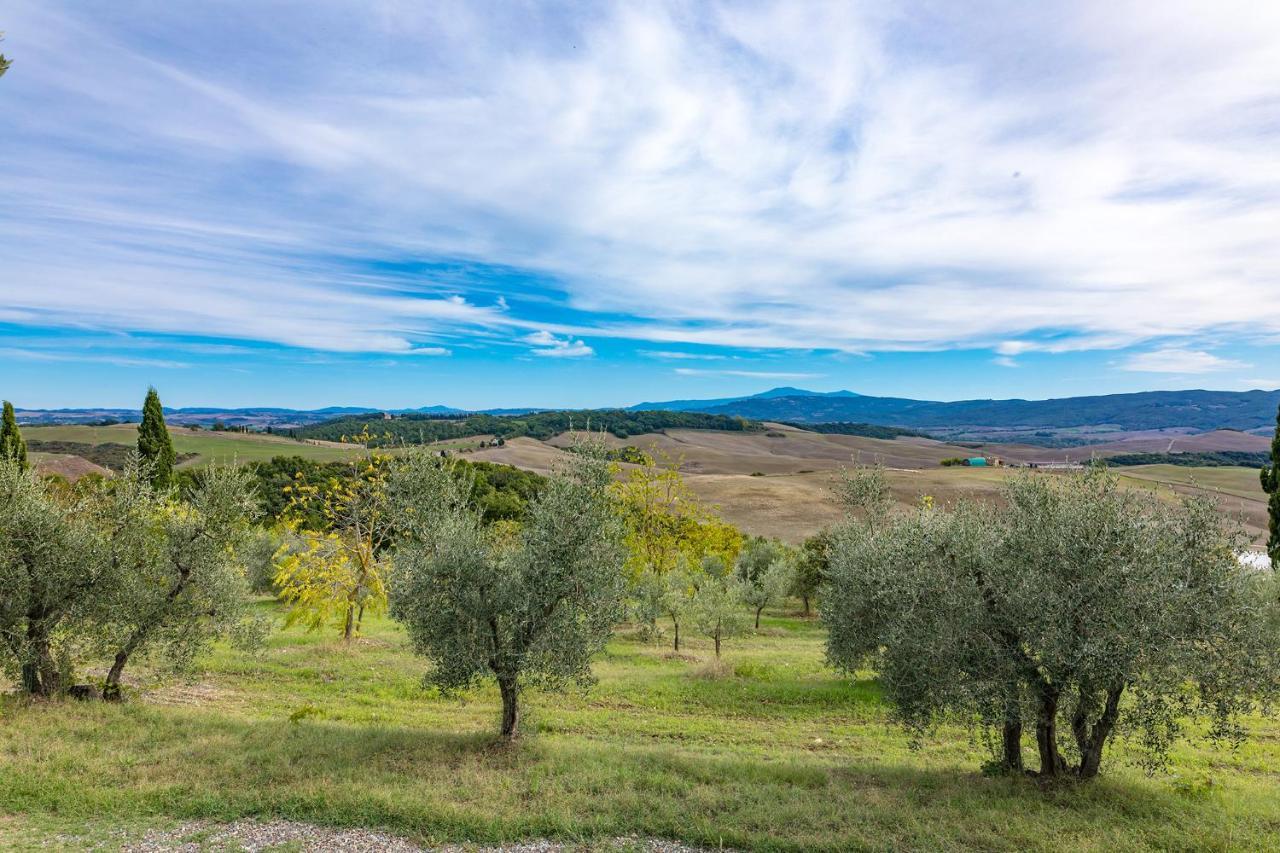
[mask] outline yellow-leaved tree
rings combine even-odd
[[[286,490],[291,497],[286,522],[290,534],[277,556],[276,584],[280,591],[280,598],[291,605],[286,624],[304,623],[311,631],[332,623],[340,628],[345,642],[358,635],[364,615],[384,612],[387,601],[385,579],[389,561],[386,551],[394,531],[394,520],[388,504],[387,485],[390,457],[373,454],[353,464],[347,476],[330,478],[322,484],[306,484],[299,475]],[[302,526],[302,518],[322,519],[322,529],[307,529]]]
[[[743,537],[736,527],[723,521],[690,490],[679,470],[679,461],[666,456],[655,457],[646,454],[644,463],[631,470],[626,479],[614,483],[612,487],[615,504],[624,521],[628,556],[626,564],[636,606],[636,617],[657,635],[657,620],[661,615],[670,618],[675,626],[677,651],[683,598],[671,590],[676,568],[698,570],[708,557],[731,566],[743,545]]]
[[[657,457],[645,454],[645,464],[632,469],[626,479],[613,483],[613,493],[626,525],[629,555],[627,565],[633,579],[648,571],[663,577],[678,565],[683,557],[689,564],[698,565],[706,557],[715,555],[731,565],[742,545],[743,535],[734,527],[721,520],[709,506],[701,502],[690,490],[679,470],[680,461],[661,454]]]

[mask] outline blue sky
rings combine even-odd
[[[938,399],[1063,396],[1161,388],[1280,388],[1280,13],[1272,3],[1034,3],[635,3],[15,2],[0,12],[11,69],[0,81],[0,394],[23,407],[136,404],[151,383],[170,405],[581,406],[748,393],[779,385]]]

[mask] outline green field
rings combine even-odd
[[[177,425],[169,429],[176,453],[197,453],[199,457],[187,461],[183,466],[195,466],[218,462],[222,463],[259,461],[282,455],[295,455],[319,461],[336,461],[351,458],[360,452],[359,448],[349,448],[313,445],[283,437],[263,434],[201,431],[193,431]],[[68,441],[92,444],[111,443],[135,446],[137,438],[137,427],[131,423],[104,427],[69,425],[23,427],[23,435],[31,441]]]
[[[944,728],[915,752],[892,722],[874,679],[846,680],[822,665],[824,631],[817,622],[773,614],[759,635],[726,643],[727,674],[708,673],[709,643],[696,641],[682,658],[621,631],[595,668],[600,684],[588,693],[528,697],[525,739],[510,748],[494,741],[499,701],[489,686],[450,699],[422,686],[423,663],[408,653],[402,631],[381,619],[350,649],[298,630],[276,633],[260,657],[221,648],[195,683],[143,685],[124,706],[68,701],[26,704],[11,696],[0,700],[0,847],[118,845],[150,827],[169,827],[186,820],[278,816],[330,825],[388,829],[422,842],[511,840],[521,838],[598,839],[630,834],[674,838],[715,848],[798,850],[1253,850],[1280,849],[1280,722],[1252,720],[1252,739],[1235,752],[1198,743],[1177,747],[1173,773],[1147,778],[1135,766],[1127,744],[1113,747],[1097,783],[1042,790],[1029,780],[985,777],[979,770],[985,751],[962,730]]]
[[[1122,468],[1117,470],[1124,476],[1168,484],[1195,486],[1233,496],[1261,501],[1266,501],[1266,496],[1261,487],[1258,468],[1235,467],[1189,467],[1161,464]]]

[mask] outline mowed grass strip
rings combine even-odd
[[[1111,751],[1099,782],[1044,792],[1029,781],[984,777],[979,770],[986,753],[963,730],[944,727],[915,752],[894,723],[873,678],[844,679],[822,666],[823,630],[815,621],[774,614],[758,634],[726,642],[725,675],[709,672],[710,644],[694,640],[680,657],[622,630],[594,668],[600,681],[592,691],[527,697],[525,739],[511,747],[496,742],[499,697],[488,685],[451,698],[423,686],[424,663],[408,652],[403,633],[391,622],[376,619],[352,646],[295,630],[277,632],[259,656],[220,647],[197,682],[144,684],[123,706],[70,702],[26,704],[10,696],[0,707],[0,841],[9,847],[90,833],[110,846],[113,826],[126,831],[198,818],[284,817],[323,824],[386,829],[423,841],[497,841],[539,837],[586,840],[630,834],[667,837],[703,845],[769,850],[954,849],[1011,850],[1280,849],[1280,724],[1252,719],[1252,740],[1237,751],[1215,750],[1200,742],[1177,749],[1173,774],[1146,778],[1123,743]]]

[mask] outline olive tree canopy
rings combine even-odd
[[[1113,475],[1097,470],[1074,475],[1022,475],[1009,480],[999,507],[964,501],[950,510],[936,509],[927,500],[914,510],[847,522],[834,533],[830,549],[829,585],[820,607],[830,630],[828,659],[849,672],[872,660],[901,720],[917,735],[947,716],[978,722],[984,732],[999,733],[998,762],[1009,769],[1022,769],[1023,728],[1033,731],[1041,776],[1090,778],[1097,775],[1105,746],[1116,732],[1126,731],[1142,749],[1149,767],[1159,767],[1191,717],[1207,720],[1209,737],[1231,741],[1243,736],[1239,720],[1262,697],[1276,694],[1280,649],[1276,644],[1274,578],[1242,566],[1236,557],[1241,540],[1209,499],[1167,500],[1143,490],[1122,488]]]
[[[391,476],[390,492],[401,521],[403,540],[395,552],[391,589],[391,614],[405,624],[414,649],[434,663],[431,679],[443,689],[463,688],[488,675],[496,680],[503,700],[502,735],[513,738],[518,732],[520,695],[526,687],[561,688],[569,683],[590,683],[590,659],[603,648],[621,612],[625,587],[623,529],[609,498],[610,470],[602,455],[585,448],[554,474],[529,508],[523,525],[514,532],[508,527],[485,527],[481,514],[469,505],[469,487],[444,462],[421,453],[411,455]]]
[[[112,661],[103,686],[103,697],[112,701],[121,699],[121,677],[128,662],[150,652],[172,670],[183,670],[217,637],[233,635],[241,639],[253,639],[260,628],[250,614],[250,593],[240,549],[250,543],[248,521],[258,511],[248,474],[241,468],[214,465],[200,472],[187,499],[179,502],[153,486],[145,467],[135,458],[102,495],[104,521],[110,526],[112,562],[121,568],[103,594],[98,612],[101,640]]]
[[[95,494],[57,490],[49,481],[43,481],[12,458],[0,457],[0,638],[3,642],[4,668],[29,695],[51,696],[64,688],[68,679],[74,650],[90,640],[87,617],[97,605],[99,593],[108,585],[113,575],[109,546]]]

